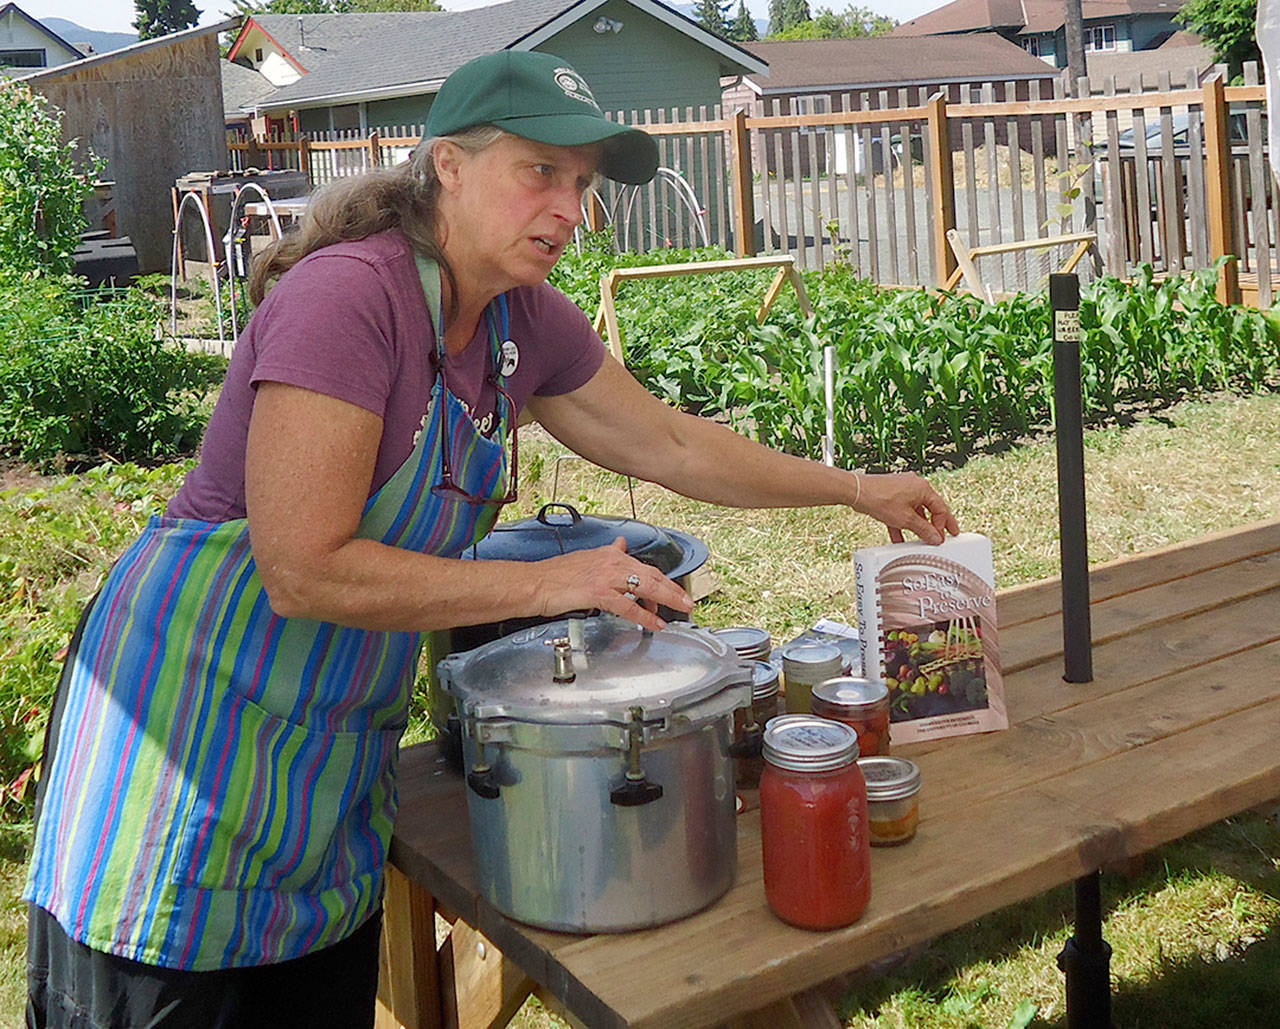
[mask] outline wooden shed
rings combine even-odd
[[[227,169],[218,33],[235,29],[240,22],[234,19],[149,40],[28,76],[21,80],[64,112],[63,137],[78,140],[80,154],[94,153],[106,162],[102,177],[112,182],[117,231],[132,238],[142,272],[168,270],[171,254],[173,221],[171,193],[176,178],[191,172]]]

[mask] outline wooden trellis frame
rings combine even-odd
[[[1062,273],[1072,272],[1091,247],[1097,244],[1097,234],[1092,232],[1068,234],[969,247],[956,228],[947,229],[945,237],[954,254],[957,266],[946,279],[942,287],[945,292],[954,289],[962,277],[970,291],[990,301],[994,298],[990,287],[984,283],[973,260],[981,256],[1024,252],[1034,250],[1046,250],[1051,247],[1075,244],[1075,249],[1058,270]]]
[[[775,266],[778,270],[763,299],[757,313],[757,322],[762,323],[787,282],[794,288],[800,308],[807,318],[814,313],[801,277],[795,267],[795,258],[791,255],[762,256],[690,263],[616,269],[601,278],[601,303],[593,322],[595,328],[607,341],[613,355],[622,363],[623,359],[620,331],[615,304],[616,293],[621,282],[630,279],[643,279],[757,269]]]

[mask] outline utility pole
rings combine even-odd
[[[1083,32],[1082,5],[1081,0],[1065,0],[1065,18],[1064,22],[1068,75],[1069,80],[1067,91],[1068,95],[1075,96],[1078,79],[1087,75],[1084,47]]]

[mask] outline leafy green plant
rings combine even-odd
[[[1048,303],[1043,297],[1022,295],[989,304],[969,294],[935,294],[919,290],[882,290],[856,276],[846,263],[836,262],[804,275],[818,313],[806,320],[786,292],[761,326],[754,319],[769,273],[725,274],[628,282],[618,294],[617,305],[628,365],[650,390],[685,409],[723,419],[770,446],[811,456],[820,454],[825,404],[821,354],[826,344],[837,347],[835,444],[842,461],[872,467],[917,466],[965,459],[977,446],[999,444],[1051,426],[1053,417],[1053,360]],[[1217,301],[1216,270],[1158,280],[1148,267],[1129,282],[1106,278],[1087,287],[1081,302],[1083,394],[1086,417],[1117,419],[1135,406],[1162,405],[1199,392],[1267,389],[1280,373],[1280,319]],[[562,261],[558,283],[590,311],[599,303],[599,277],[615,266],[725,257],[721,252],[681,251],[617,258],[601,249]]]
[[[60,463],[80,464],[102,459],[153,461],[192,451],[206,422],[205,396],[221,377],[226,365],[221,357],[189,352],[163,339],[159,330],[163,314],[159,301],[139,290],[117,291],[100,300],[82,290],[78,279],[28,279],[6,271],[0,272],[0,337],[8,341],[0,356],[0,451],[45,468]]]
[[[61,138],[62,113],[24,84],[9,83],[0,92],[0,263],[11,272],[33,274],[66,274],[72,270],[72,256],[85,225],[82,205],[100,169],[100,163],[92,157],[81,170],[77,168],[75,140],[65,144]]]

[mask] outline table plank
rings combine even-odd
[[[1280,585],[1280,549],[1143,587],[1141,604],[1132,603],[1133,592],[1093,601],[1090,608],[1092,640],[1094,647],[1133,633],[1181,620]],[[1039,663],[1056,662],[1063,654],[1061,615],[1056,613],[999,630],[1003,670],[1008,673]]]
[[[1280,697],[1253,711],[1237,712],[1169,740],[1131,750],[1044,783],[1013,789],[982,806],[958,805],[930,819],[910,846],[873,853],[873,901],[862,922],[831,934],[809,934],[778,924],[764,908],[760,883],[745,883],[742,889],[756,892],[755,905],[736,905],[733,918],[693,918],[676,926],[618,939],[586,938],[561,949],[557,957],[572,975],[566,986],[589,981],[593,1004],[604,1008],[589,1024],[645,1027],[706,1025],[813,985],[852,966],[872,961],[1118,860],[1127,858],[1280,793],[1280,768],[1275,759],[1275,728],[1280,712]],[[1189,786],[1174,809],[1152,813],[1164,794]],[[1208,785],[1225,772],[1237,783],[1226,791]]]
[[[708,1026],[768,1006],[847,971],[1237,812],[1280,795],[1280,753],[1275,738],[1280,719],[1280,522],[1273,521],[1094,569],[1095,683],[1068,686],[1061,681],[1057,584],[1051,583],[1000,595],[1007,698],[1013,727],[1003,732],[901,748],[924,769],[921,831],[912,845],[873,852],[873,900],[859,924],[833,933],[810,933],[780,924],[764,905],[758,810],[739,816],[739,869],[734,888],[706,911],[667,926],[621,935],[579,936],[534,930],[506,920],[476,895],[463,783],[440,765],[432,748],[408,748],[402,760],[402,807],[392,860],[485,935],[588,1026]]]
[[[1270,520],[1224,531],[1095,565],[1090,570],[1091,602],[1098,602],[1153,585],[1177,580],[1187,575],[1243,560],[1280,549],[1280,521]],[[997,599],[999,625],[1003,628],[1058,614],[1061,608],[1061,585],[1058,576],[1000,590]]]

